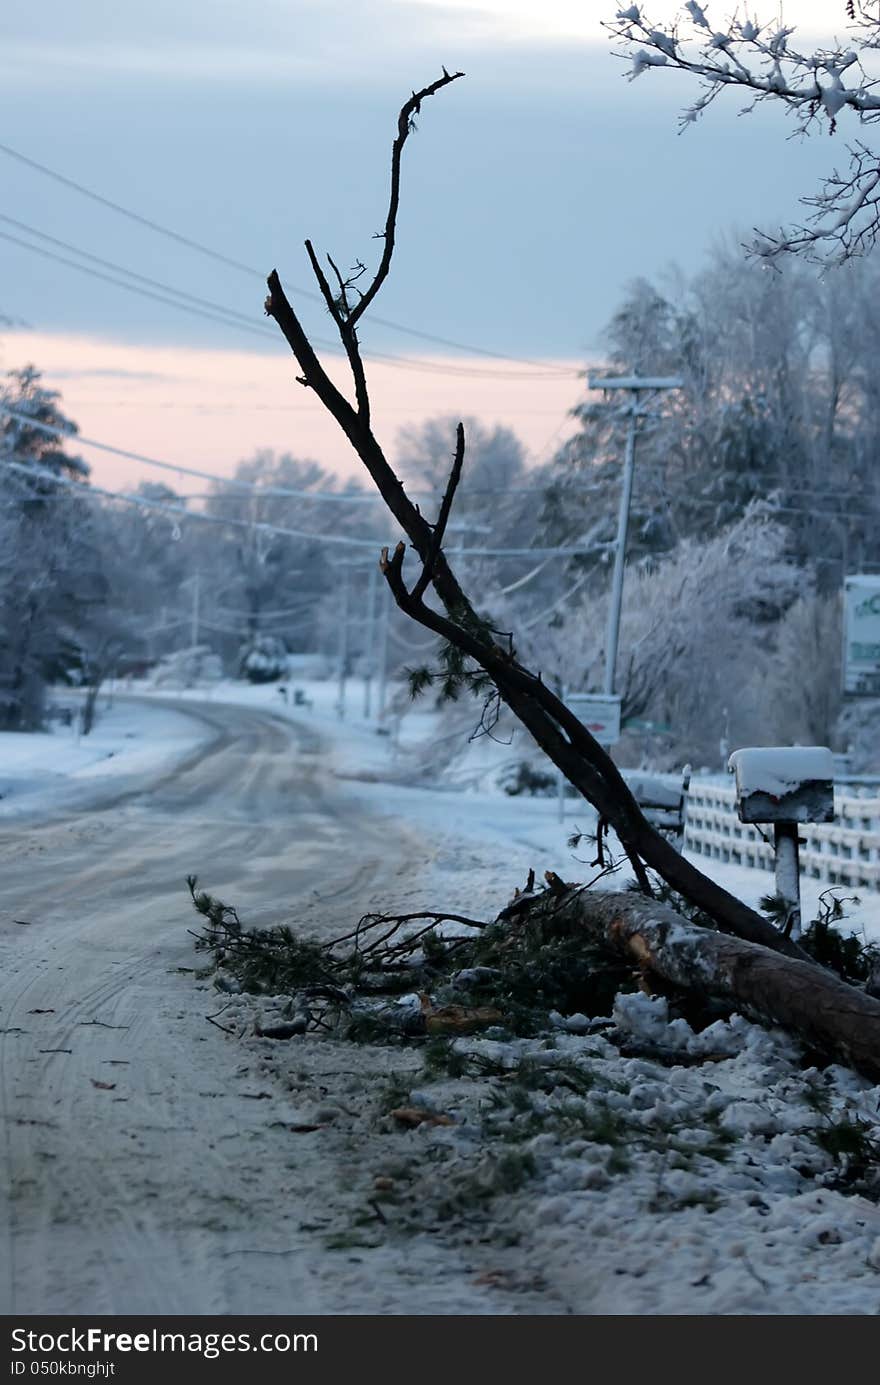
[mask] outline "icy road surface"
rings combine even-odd
[[[321,741],[311,728],[244,707],[180,705],[177,709],[205,724],[209,739],[177,772],[76,813],[0,826],[0,1189],[0,1312],[7,1314],[466,1312],[534,1311],[527,1302],[508,1306],[497,1289],[474,1285],[481,1266],[430,1239],[394,1250],[358,1251],[357,1238],[328,1234],[368,1207],[369,1190],[349,1115],[357,1118],[366,1087],[357,1052],[341,1057],[335,1047],[285,1093],[259,1067],[263,1039],[240,1044],[205,1021],[225,999],[189,971],[199,963],[186,929],[196,925],[184,880],[189,872],[256,923],[308,912],[310,927],[341,932],[367,908],[386,901],[389,887],[413,876],[422,846],[399,822],[373,815],[322,770]]]

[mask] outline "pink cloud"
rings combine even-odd
[[[359,466],[347,443],[314,396],[295,382],[296,363],[282,343],[275,352],[260,353],[180,347],[132,345],[96,337],[17,331],[4,337],[1,368],[9,371],[32,361],[43,373],[46,385],[61,392],[64,411],[78,424],[82,435],[114,446],[228,476],[239,462],[263,447],[314,459],[343,477],[359,474]],[[545,461],[573,428],[567,411],[583,396],[584,383],[573,374],[585,367],[580,361],[547,361],[542,368],[496,363],[483,359],[420,357],[438,367],[438,373],[396,367],[384,361],[369,365],[374,430],[393,458],[397,429],[440,414],[471,415],[490,425],[501,423],[517,432],[533,461]],[[129,488],[143,479],[161,479],[159,471],[82,446],[96,485]],[[330,373],[343,390],[349,386],[344,363],[330,357]],[[189,492],[198,482],[165,474],[166,481]]]

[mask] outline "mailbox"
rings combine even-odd
[[[834,765],[832,752],[827,747],[781,747],[746,748],[735,751],[729,758],[728,769],[736,775],[736,803],[740,822],[755,824],[774,824],[776,893],[784,905],[784,933],[796,939],[801,933],[798,824],[809,822],[831,822],[834,817],[833,777]]]
[[[728,767],[736,776],[737,809],[740,820],[745,823],[806,822],[832,822],[834,817],[833,779],[834,768],[832,751],[824,747],[796,747],[749,748],[737,750],[730,755]]]

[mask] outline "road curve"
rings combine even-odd
[[[321,927],[348,923],[381,896],[396,872],[411,871],[415,843],[405,828],[386,818],[372,819],[323,774],[320,739],[307,727],[247,708],[186,703],[177,708],[210,723],[214,738],[180,768],[147,788],[63,818],[4,827],[0,835],[0,1181],[9,1198],[0,1229],[0,1313],[13,1314],[440,1312],[499,1312],[498,1303],[469,1288],[468,1268],[447,1262],[431,1242],[417,1307],[406,1299],[409,1261],[375,1272],[368,1252],[330,1254],[315,1229],[358,1172],[357,1139],[346,1130],[291,1135],[296,1104],[332,1090],[341,1057],[325,1054],[321,1087],[304,1071],[301,1089],[264,1099],[252,1050],[240,1044],[204,1021],[223,999],[192,976],[191,911],[184,881],[190,871],[254,922],[295,917],[300,904]],[[345,1073],[346,1090],[358,1091],[358,1073]]]

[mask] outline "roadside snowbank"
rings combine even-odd
[[[209,728],[197,719],[171,709],[114,699],[109,709],[103,702],[93,730],[86,738],[79,735],[76,715],[72,727],[55,724],[53,730],[41,733],[0,732],[0,819],[26,814],[48,814],[94,798],[109,791],[122,793],[139,785],[146,778],[171,769],[210,738]],[[66,700],[76,708],[79,699],[69,694]]]

